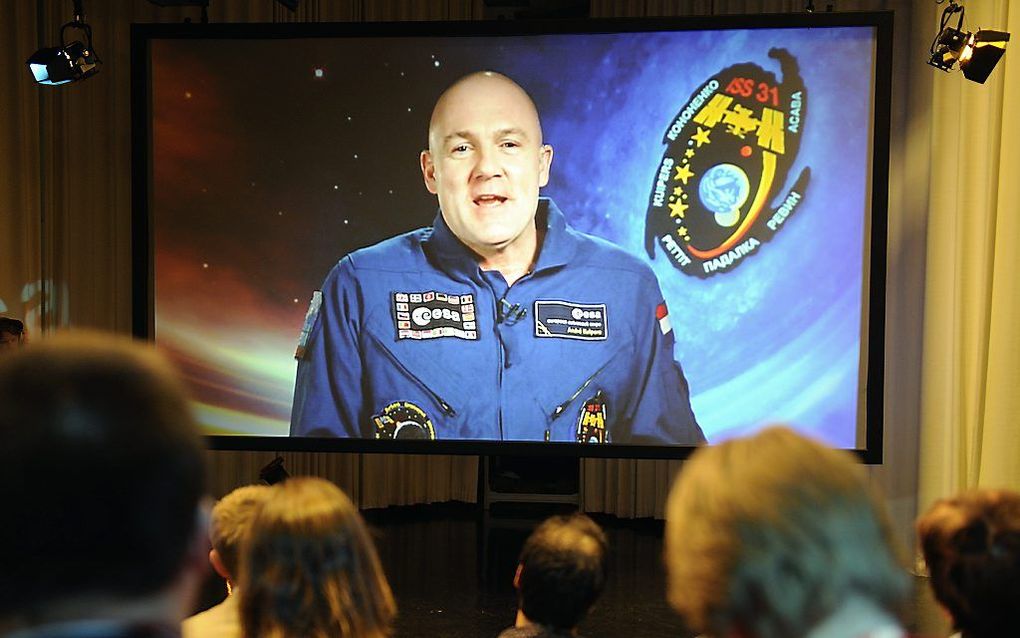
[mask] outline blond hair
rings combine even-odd
[[[694,632],[725,635],[738,626],[761,638],[802,636],[852,596],[861,597],[896,615],[907,593],[908,579],[898,561],[885,508],[869,489],[852,456],[806,438],[786,428],[769,428],[754,436],[698,450],[683,468],[669,495],[665,544],[669,581],[669,600]]]
[[[271,493],[271,487],[264,485],[250,485],[237,488],[219,500],[212,509],[210,519],[210,541],[231,578],[238,576],[238,556],[242,540],[259,508]]]
[[[276,485],[256,515],[242,545],[240,588],[240,604],[243,634],[252,638],[382,638],[389,635],[396,607],[373,544],[362,518],[348,498],[338,487],[323,479],[300,476]]]

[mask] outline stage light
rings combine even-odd
[[[284,467],[284,461],[283,457],[277,456],[275,459],[260,469],[259,474],[260,481],[267,485],[274,485],[287,480],[290,476]]]
[[[990,30],[979,30],[969,40],[960,57],[960,67],[965,77],[973,82],[984,83],[987,78],[1004,53],[1011,34],[1007,32]]]
[[[1003,54],[1011,35],[1007,32],[991,30],[980,30],[975,33],[963,31],[964,7],[953,0],[949,0],[949,5],[943,12],[940,22],[940,29],[931,46],[928,64],[948,73],[957,62],[965,77],[969,80],[983,84]],[[959,17],[955,28],[947,25],[953,15],[958,13]]]
[[[60,28],[60,47],[43,47],[33,54],[26,62],[36,82],[45,85],[58,85],[85,79],[98,73],[98,66],[101,62],[93,49],[91,28],[86,22],[81,0],[74,0],[74,19]],[[77,30],[84,34],[84,41],[76,40],[67,43],[66,36],[68,29]]]

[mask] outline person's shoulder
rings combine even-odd
[[[638,278],[645,279],[651,281],[655,280],[655,275],[650,265],[640,257],[626,250],[617,244],[597,236],[582,232],[568,227],[567,231],[573,238],[576,243],[575,264],[630,274]]]
[[[433,232],[432,227],[424,227],[388,238],[374,244],[358,249],[347,254],[334,266],[333,272],[334,276],[345,270],[356,272],[384,271],[389,272],[401,272],[420,269],[425,257],[421,246]]]
[[[184,620],[181,625],[181,638],[205,638],[209,636],[216,636],[222,638],[240,638],[241,634],[239,612],[236,601],[236,596],[229,596],[222,602],[206,610]]]

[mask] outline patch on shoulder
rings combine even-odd
[[[316,322],[321,307],[322,299],[322,294],[320,290],[314,290],[310,302],[299,337],[298,343],[295,351],[294,358],[299,360],[304,358],[311,332]]]

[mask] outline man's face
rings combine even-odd
[[[527,246],[536,241],[535,225],[539,188],[547,184],[553,148],[541,144],[541,130],[535,108],[525,93],[508,79],[497,76],[473,76],[450,89],[437,105],[430,128],[430,150],[422,153],[421,164],[427,190],[437,195],[444,220],[457,237],[481,256],[487,257],[516,246]]]

